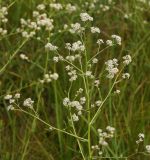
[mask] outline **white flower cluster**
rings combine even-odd
[[[103,129],[98,129],[97,132],[98,130],[99,142],[98,144],[91,147],[93,150],[98,150],[99,155],[102,155],[103,154],[102,149],[102,147],[108,146],[108,144],[107,140],[113,138],[114,137],[115,129],[114,127],[108,126],[106,127],[106,131],[101,130]]]
[[[111,0],[107,0],[104,5],[102,1],[94,0],[90,2],[87,2],[87,1],[82,5],[84,9],[85,8],[89,8],[87,9],[92,10],[96,13],[101,13],[103,11],[104,12],[109,11],[112,7],[113,4],[115,4],[115,2]]]
[[[109,46],[113,46],[113,44],[112,40],[106,40],[106,44]]]
[[[120,89],[119,91],[118,89],[114,91],[114,94],[120,94]]]
[[[139,139],[135,142],[138,144],[144,141],[145,135],[143,133],[139,133],[138,138]]]
[[[23,60],[29,61],[28,60],[30,59],[24,54],[20,54],[20,58]]]
[[[8,112],[10,110],[14,110],[15,109],[15,105],[18,105],[18,100],[20,97],[20,93],[16,93],[14,96],[9,94],[4,97],[5,100],[9,101],[9,104],[7,108]],[[30,98],[28,98],[24,100],[23,105],[23,106],[27,107],[31,109],[33,109],[33,105],[34,101]]]
[[[97,27],[91,27],[91,33],[100,33],[100,29]]]
[[[95,80],[94,82],[94,86],[97,87],[99,86],[100,82],[99,80]]]
[[[84,89],[83,91],[83,88],[79,88],[79,90],[77,90],[75,97],[76,97],[82,93],[83,93]]]
[[[92,71],[86,71],[85,74],[85,76],[90,78],[93,79],[94,78],[94,74],[93,76]]]
[[[58,73],[52,73],[50,72],[46,74],[45,73],[43,79],[39,81],[42,83],[49,83],[53,81],[51,80],[57,80],[59,77]]]
[[[121,46],[121,37],[117,35],[113,35],[111,36],[119,46],[120,44]]]
[[[106,69],[108,72],[107,78],[111,79],[115,77],[114,76],[118,73],[119,69],[117,68],[118,66],[118,60],[114,58],[115,59],[109,60],[106,62],[105,61],[106,67]]]
[[[0,10],[0,20],[1,24],[0,25],[4,24],[8,22],[8,19],[6,17],[8,13],[7,8],[8,7],[1,7]],[[7,30],[5,29],[1,26],[0,27],[0,35],[3,36],[7,34]]]
[[[66,4],[66,5],[59,3],[53,3],[55,2],[49,4],[49,6],[50,8],[56,11],[65,10],[67,11],[65,12],[71,13],[76,11],[77,9],[77,7],[76,6],[71,4],[71,3]]]
[[[2,28],[0,28],[0,35],[3,36],[7,34],[7,30]]]
[[[109,46],[113,46],[115,44],[121,45],[121,37],[117,35],[113,35],[110,37],[114,40],[107,39],[109,40],[106,40],[106,45]],[[102,39],[98,39],[97,42],[98,45],[104,44],[104,41]],[[114,43],[113,44],[113,42],[114,42]]]
[[[123,57],[123,61],[124,59],[123,64],[127,65],[131,63],[132,61],[132,59],[130,55],[127,55]]]
[[[45,8],[45,5],[41,4],[37,6],[38,11],[33,11],[33,15],[32,19],[34,20],[28,19],[26,20],[23,18],[20,19],[21,27],[16,30],[19,32],[21,32],[22,36],[26,38],[30,38],[34,36],[36,33],[36,32],[40,31],[44,26],[45,30],[50,31],[54,28],[53,23],[53,19],[49,18],[46,13],[40,13],[41,10],[42,12]]]
[[[145,135],[143,133],[139,133],[138,136],[138,140],[136,141],[137,145],[138,145],[144,141]],[[150,145],[147,145],[145,146],[146,152],[150,154]]]
[[[66,47],[65,48],[69,50],[74,52],[77,51],[81,51],[81,52],[85,50],[85,46],[83,45],[81,41],[77,41],[77,42],[72,43],[74,44],[66,43]]]
[[[37,7],[37,11],[38,9],[40,11],[45,9],[47,7],[43,4],[39,4]]]
[[[127,19],[131,18],[132,17],[132,13],[126,13],[125,15],[124,13],[124,18]]]
[[[69,62],[73,62],[77,59],[81,59],[81,55],[80,54],[76,54],[74,55],[70,55],[66,56],[66,60],[71,61]]]
[[[114,58],[115,59],[109,60],[106,62],[105,61],[106,69],[108,72],[107,78],[111,79],[115,77],[114,76],[118,73],[119,69],[117,68],[119,64],[118,65],[118,60]],[[125,65],[129,65],[127,64],[131,63],[132,60],[130,55],[127,55],[123,57],[123,64]],[[123,73],[122,76],[123,79],[129,79],[130,78],[130,74],[128,73]]]
[[[100,45],[104,43],[105,42],[101,39],[98,39],[97,42],[98,45]]]
[[[51,44],[52,43],[48,43],[45,45],[45,49],[48,51],[55,51],[59,48],[58,47]]]
[[[6,17],[8,14],[7,7],[1,7],[0,10],[0,18],[1,22],[6,23],[8,22],[8,19]]]
[[[130,78],[130,74],[128,73],[123,73],[122,76],[123,79],[129,79]]]
[[[107,5],[100,4],[100,9],[104,12],[108,11],[109,9],[110,11],[110,7]]]
[[[66,68],[66,72],[67,71],[70,78],[69,79],[70,82],[74,81],[78,78],[77,73],[77,72],[72,66],[68,65],[64,68]]]
[[[50,5],[50,8],[54,9],[58,11],[62,9],[63,9],[63,7],[61,3],[50,3],[49,7]]]
[[[20,96],[20,93],[16,93],[14,96],[10,94],[6,95],[4,98],[4,99],[9,101],[9,104],[7,108],[8,112],[10,110],[12,110],[14,109],[14,105],[18,98],[19,100]]]
[[[28,98],[24,100],[23,105],[23,106],[27,107],[31,109],[33,109],[33,107],[34,101],[30,98]]]
[[[71,13],[77,10],[77,7],[69,3],[68,3],[65,8],[67,12]]]
[[[76,24],[71,24],[71,29],[70,27],[69,32],[73,33],[77,33],[78,34],[84,31],[85,29],[83,26],[82,28],[80,23],[74,23]]]
[[[107,41],[106,39],[106,45],[109,46],[113,46],[114,44],[121,45],[121,37],[117,35],[113,35],[111,36],[112,40],[108,39]],[[98,39],[97,42],[98,45],[104,44],[104,43],[103,39]],[[97,33],[100,33],[100,31],[98,32],[99,27],[97,30]],[[96,32],[96,31],[95,30],[95,32]],[[94,33],[94,32],[93,31],[93,33]]]
[[[55,56],[53,57],[53,61],[56,63],[60,61],[63,61],[64,60],[63,56],[62,56],[58,55],[60,56]]]
[[[92,61],[93,64],[97,64],[98,63],[98,59],[97,58],[93,58]]]
[[[102,101],[101,100],[97,100],[97,101],[94,102],[96,103],[91,104],[91,108],[98,107],[100,107],[102,103]]]
[[[93,21],[93,17],[92,17],[87,13],[81,13],[80,15],[81,21],[85,22],[88,21]]]
[[[84,105],[86,101],[86,98],[85,97],[81,97],[79,101],[72,101],[68,98],[64,98],[63,103],[64,106],[67,107],[71,107],[69,108],[76,110],[74,111],[78,113],[73,113],[72,117],[73,121],[78,121],[79,120],[79,116],[82,115],[82,111],[83,107],[82,105]]]
[[[150,155],[150,145],[146,145],[145,149],[146,147],[146,153],[147,151]]]

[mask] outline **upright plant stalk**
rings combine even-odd
[[[57,86],[55,81],[54,84],[54,88],[55,102],[56,116],[56,118],[57,128],[61,129],[62,127],[62,120],[61,117],[62,119],[62,114],[60,105],[59,104],[58,99]],[[58,132],[59,145],[61,154],[62,156],[60,157],[63,157],[63,140],[62,133]],[[54,65],[54,69],[55,71],[55,67]]]
[[[88,152],[89,156],[88,154],[88,159],[91,160],[92,156],[91,151],[91,130],[90,123],[91,119],[90,104],[89,90],[89,86],[88,79],[87,80],[84,74],[83,77],[82,75],[85,90],[86,94],[87,103],[88,117]],[[80,60],[80,64],[82,72],[84,73],[83,66],[82,67],[82,63]],[[87,64],[87,58],[86,53],[85,51],[85,55],[86,63],[84,64]],[[86,72],[87,70],[87,65],[86,67]]]
[[[83,160],[87,160],[86,159],[84,155],[81,143],[79,140],[80,139],[76,139],[81,153]],[[71,123],[72,125],[73,131],[75,136],[77,136],[76,130],[74,124],[72,117],[71,110],[70,112]]]

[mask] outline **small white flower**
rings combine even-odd
[[[91,27],[91,33],[100,33],[100,29],[97,27]]]
[[[92,73],[91,71],[86,71],[85,75],[89,77],[93,74]]]
[[[103,102],[99,100],[95,102],[95,105],[99,107],[102,103]]]
[[[83,108],[79,102],[80,101],[72,101],[70,104],[71,107],[74,107],[78,110],[82,110],[82,108]]]
[[[97,42],[97,44],[101,45],[102,44],[105,42],[101,39],[98,39]]]
[[[48,43],[45,45],[45,49],[49,51],[55,51],[59,48],[58,47],[51,44],[52,43]]]
[[[106,130],[112,133],[114,133],[115,129],[114,127],[108,126],[107,125]]]
[[[128,73],[123,73],[122,76],[123,79],[129,79],[130,78],[130,74]]]
[[[63,9],[63,8],[62,4],[58,3],[51,3],[49,6],[54,9],[59,10]]]
[[[73,121],[79,121],[79,117],[74,113],[72,116]]]
[[[144,141],[144,139],[145,135],[143,133],[139,133],[138,137],[139,139],[135,142],[138,144],[139,144]]]
[[[101,155],[104,153],[101,151],[99,151],[98,154]]]
[[[94,82],[94,86],[98,87],[100,83],[100,81],[99,80],[95,80]]]
[[[150,145],[146,145],[146,147],[145,147],[147,152],[150,153]]]
[[[85,46],[83,45],[81,41],[76,41],[78,42],[74,42],[72,45],[72,46],[71,50],[75,52],[76,51],[84,51],[85,50]]]
[[[123,63],[126,65],[127,65],[132,62],[132,59],[130,55],[127,55],[123,57],[123,61],[124,59]]]
[[[20,93],[16,93],[14,97],[15,99],[19,99],[20,97]]]
[[[59,77],[60,76],[56,73],[54,73],[50,75],[50,78],[54,79],[52,80],[57,80]]]
[[[138,137],[144,139],[145,135],[143,133],[139,133]]]
[[[28,107],[32,109],[33,107],[34,100],[33,102],[31,98],[27,98],[25,101],[24,99],[23,106]]]
[[[107,67],[106,68],[106,69],[108,72],[107,78],[111,79],[115,77],[114,76],[118,73],[119,69],[117,68],[118,64],[118,60],[114,58],[113,60],[109,60],[106,62],[105,63]]]
[[[97,145],[93,146],[91,146],[91,149],[95,150],[99,150],[99,146]]]
[[[70,102],[69,98],[65,97],[67,98],[64,98],[63,103],[64,106],[68,106],[70,103]]]
[[[82,13],[81,12],[80,17],[83,22],[89,21],[93,21],[93,17],[92,17],[87,13]]]
[[[93,58],[92,63],[94,64],[98,63],[98,59],[97,58]]]
[[[105,12],[109,10],[111,8],[107,5],[105,5],[101,4],[100,7],[102,10],[103,11]]]
[[[98,129],[98,131],[97,129],[98,133],[102,133],[102,129]]]
[[[29,60],[29,58],[24,54],[20,54],[20,58],[23,60]]]
[[[55,57],[57,56],[53,57],[53,60],[56,64],[59,60],[59,57]]]
[[[37,11],[33,11],[33,17],[38,17],[39,16],[39,12]],[[25,21],[25,23],[26,23],[26,22]]]
[[[117,35],[112,35],[111,37],[115,40],[118,45],[121,45],[121,37]]]
[[[75,60],[75,56],[69,55],[70,56],[66,56],[66,59],[71,62],[73,62]]]
[[[115,92],[114,90],[114,94],[120,94],[120,90],[116,90]]]
[[[112,40],[107,40],[106,43],[108,46],[112,46],[113,44]]]
[[[38,10],[44,10],[45,9],[45,5],[43,4],[39,4],[37,7]]]
[[[80,103],[83,104],[85,104],[86,100],[86,98],[85,97],[81,97],[80,99]]]
[[[13,105],[10,105],[8,106],[7,107],[8,112],[10,110],[14,110],[14,106]]]
[[[83,45],[81,41],[76,41],[78,42],[75,42],[71,45],[70,43],[66,43],[66,47],[64,48],[67,48],[69,50],[74,51],[72,52],[79,51],[84,51],[85,50],[85,46]]]
[[[9,102],[10,104],[15,103],[15,99],[9,99]]]
[[[77,10],[76,6],[74,6],[69,3],[69,4],[66,5],[66,10],[70,13],[71,13]]]
[[[68,30],[72,33],[80,33],[85,30],[83,29],[85,28],[81,27],[81,24],[79,23],[74,23],[76,24],[71,24],[71,29]]]
[[[7,95],[3,98],[6,100],[10,100],[12,97],[12,95],[8,95],[10,94]]]
[[[99,145],[100,144],[103,146],[108,146],[108,143],[107,142],[103,140],[104,141],[99,141]]]
[[[81,114],[82,116],[82,111],[81,110],[79,111],[78,112],[79,117]]]

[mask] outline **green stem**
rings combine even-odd
[[[55,130],[59,132],[61,132],[65,134],[69,135],[80,140],[80,141],[87,142],[88,142],[88,140],[81,137],[75,135],[71,133],[65,131],[58,128],[54,127],[46,122],[40,118],[22,109],[14,109],[14,110],[23,112],[24,113],[31,116],[31,117],[35,118],[50,128],[50,129]]]

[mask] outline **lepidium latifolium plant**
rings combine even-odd
[[[24,16],[20,17],[15,33],[23,42],[20,46],[14,53],[10,59],[11,61],[17,55],[20,62],[36,70],[35,79],[32,75],[32,85],[38,85],[39,97],[43,94],[46,96],[40,101],[28,88],[28,94],[24,94],[24,91],[8,91],[3,97],[8,112],[23,114],[44,126],[44,130],[50,134],[56,134],[58,146],[57,150],[61,153],[57,159],[63,159],[65,147],[75,153],[72,158],[81,160],[104,159],[129,159],[133,157],[137,154],[143,154],[148,155],[150,152],[150,145],[144,143],[145,134],[141,133],[137,134],[137,140],[135,143],[135,152],[132,154],[126,152],[120,153],[114,147],[115,143],[119,145],[118,137],[121,138],[117,129],[112,122],[112,111],[111,104],[112,100],[119,96],[122,91],[121,85],[130,80],[129,65],[133,63],[132,57],[129,50],[122,51],[121,48],[123,40],[121,36],[115,33],[111,34],[105,32],[97,22],[98,17],[94,17],[91,12],[83,11],[83,7],[88,7],[89,5],[85,3],[81,8],[70,3],[64,4],[54,2],[49,4],[38,4],[30,14],[30,19]],[[27,45],[31,42],[30,47],[34,40],[34,47],[36,46],[44,59],[33,59],[26,51],[22,51],[21,48]],[[0,32],[0,36],[5,36],[8,34],[5,28],[7,21],[7,7],[0,7],[0,14],[1,23]],[[47,95],[51,95],[56,112],[53,116],[49,112],[45,119],[39,105],[44,104],[46,109],[49,99]],[[55,27],[59,20],[56,14],[57,12],[70,15],[75,13],[76,17],[70,22],[64,21],[59,27]],[[102,4],[100,6],[101,12],[109,11],[115,2],[109,1],[108,5]],[[94,1],[89,7],[92,11],[99,1]],[[108,111],[107,120],[101,118],[104,113]],[[71,148],[67,147],[67,139],[71,139]],[[27,144],[22,155],[22,160],[24,159],[27,148]],[[7,64],[1,70],[2,73],[7,66]],[[116,55],[111,55],[112,50]],[[123,52],[123,56],[120,55],[119,52]],[[46,91],[49,87],[50,89]]]

